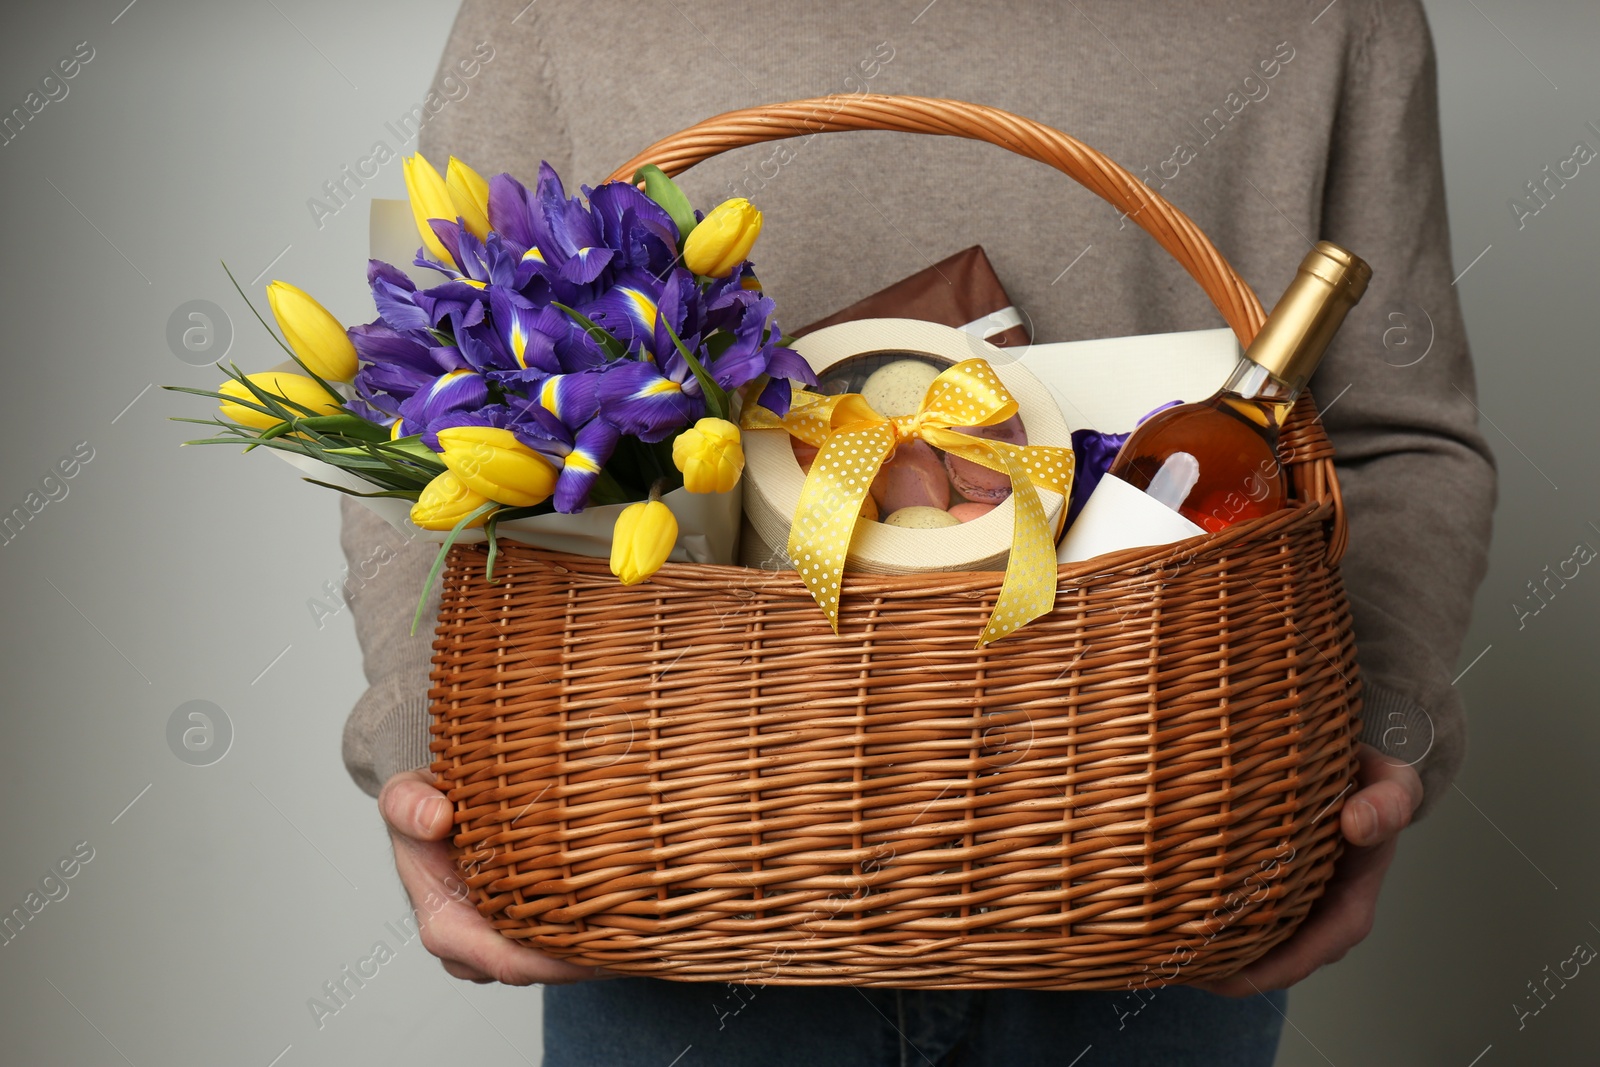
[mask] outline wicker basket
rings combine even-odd
[[[1295,407],[1285,433],[1293,506],[1174,546],[1129,550],[1061,568],[1055,611],[981,651],[972,650],[1000,586],[1000,573],[846,577],[837,636],[794,573],[671,563],[642,586],[620,586],[603,561],[508,544],[488,584],[482,546],[456,546],[448,560],[435,654],[433,770],[455,805],[457,859],[479,909],[503,934],[555,956],[635,974],[694,981],[950,988],[1125,988],[1228,975],[1291,934],[1323,889],[1342,848],[1337,809],[1356,772],[1359,690],[1350,617],[1336,567],[1346,532],[1328,445],[1308,396]],[[673,174],[726,149],[813,132],[875,129],[981,139],[1052,165],[1129,213],[1191,272],[1245,343],[1264,318],[1257,298],[1188,219],[1111,161],[1060,132],[994,109],[947,100],[856,95],[757,108],[713,118],[654,145],[612,175],[623,180],[648,161]]]

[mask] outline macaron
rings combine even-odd
[[[923,506],[911,506],[894,511],[883,520],[887,525],[911,529],[939,529],[960,525],[960,520],[950,513],[940,508]]]
[[[902,359],[885,364],[868,376],[859,393],[875,412],[888,418],[912,415],[920,407],[930,385],[941,372],[941,368],[922,360]]]
[[[900,442],[892,456],[881,468],[871,487],[871,493],[885,514],[906,508],[919,506],[943,509],[948,502],[949,484],[946,472],[935,450],[919,438]]]
[[[819,450],[818,446],[810,444],[798,438],[790,437],[790,443],[796,459],[803,472],[808,474]]]
[[[808,474],[819,450],[818,446],[812,445],[797,438],[790,438],[791,445],[797,461],[804,472]],[[870,493],[864,499],[859,514],[862,519],[875,520],[879,519],[879,511],[877,502]]]
[[[1004,501],[1011,493],[1010,479],[1005,472],[991,469],[969,460],[948,453],[943,456],[950,483],[959,496],[970,502],[994,505]],[[974,436],[1019,445],[1027,445],[1027,436],[1019,416],[1014,416],[992,426],[956,428],[961,432]]]
[[[962,523],[973,521],[993,511],[996,505],[970,502],[964,502],[953,506],[948,509],[950,514]]]

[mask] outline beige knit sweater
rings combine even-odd
[[[1369,293],[1350,317],[1312,384],[1333,442],[1352,535],[1343,568],[1366,690],[1364,739],[1420,766],[1431,807],[1458,771],[1466,749],[1463,703],[1450,682],[1485,561],[1495,489],[1493,459],[1477,428],[1473,372],[1455,291],[1440,161],[1432,45],[1419,0],[1347,0],[1301,4],[1270,0],[1122,0],[773,3],[465,0],[435,81],[442,105],[421,131],[421,150],[438,165],[455,153],[487,175],[505,170],[530,180],[546,159],[575,187],[596,182],[657,137],[731,108],[831,93],[902,93],[959,98],[998,106],[1066,130],[1119,160],[1187,212],[1269,304],[1289,281],[1309,242],[1324,237],[1357,251],[1375,269]],[[1197,286],[1138,227],[1052,170],[980,143],[862,132],[780,142],[725,155],[689,172],[683,184],[703,209],[731,194],[750,196],[767,216],[758,265],[784,325],[798,327],[971,244],[982,244],[1042,342],[1214,327],[1222,322]],[[343,542],[353,567],[387,543],[399,554],[351,597],[370,687],[347,720],[343,758],[360,787],[374,793],[390,773],[426,764],[429,634],[405,635],[433,547],[414,545],[346,499]],[[467,80],[458,64],[490,54]]]

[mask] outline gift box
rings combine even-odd
[[[1029,345],[1033,338],[1025,314],[1014,305],[981,246],[973,246],[952,255],[796,332],[797,337],[843,323],[875,318],[901,318],[916,319],[954,328],[1000,349]]]
[[[1017,416],[1029,444],[1071,449],[1071,435],[1053,396],[1033,374],[972,335],[948,326],[906,318],[849,320],[802,336],[792,347],[806,359],[824,385],[854,360],[875,359],[880,369],[904,358],[923,358],[943,369],[984,354],[995,356],[990,368],[1017,403]],[[987,514],[943,529],[901,528],[867,518],[856,524],[845,569],[875,574],[910,574],[925,571],[1004,570],[1012,541],[1016,505],[1002,472],[994,472],[999,501]],[[755,567],[776,563],[783,569],[793,569],[785,548],[808,474],[797,459],[790,435],[782,429],[746,431],[745,513],[748,523],[740,548],[740,563]],[[943,511],[952,500],[947,463],[933,447],[921,448],[933,470],[935,498],[925,503]],[[1063,525],[1065,496],[1045,489],[1038,494],[1053,541]]]

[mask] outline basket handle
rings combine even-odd
[[[1125,213],[1152,236],[1197,281],[1246,348],[1266,318],[1257,296],[1198,227],[1182,212],[1111,159],[1059,130],[996,108],[951,99],[853,93],[742,109],[714,116],[656,142],[612,173],[608,180],[629,181],[640,166],[652,163],[674,176],[711,157],[736,148],[816,133],[871,130],[944,135],[984,141],[1056,168]],[[1345,516],[1332,463],[1332,449],[1307,391],[1296,404],[1284,428],[1281,450],[1290,453],[1286,465],[1297,496],[1314,503],[1330,502],[1333,509],[1328,550],[1330,564],[1342,557],[1347,537]]]

